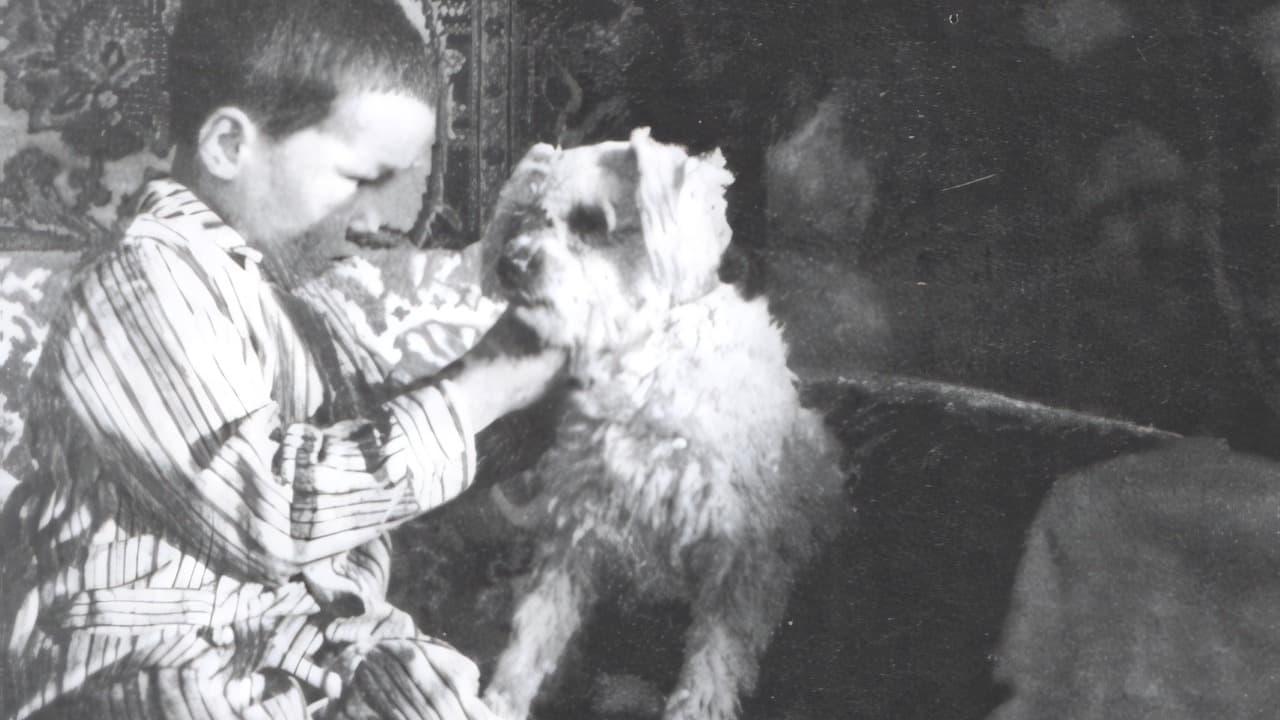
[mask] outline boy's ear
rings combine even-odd
[[[215,109],[201,126],[197,139],[197,154],[206,171],[219,179],[230,180],[237,176],[242,166],[248,149],[258,133],[258,127],[245,112],[238,108],[229,106]]]

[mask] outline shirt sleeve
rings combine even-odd
[[[67,333],[56,346],[61,390],[87,429],[124,490],[193,551],[249,579],[277,582],[297,573],[307,565],[371,542],[392,526],[452,498],[468,486],[475,470],[472,429],[447,383],[429,385],[391,399],[366,418],[324,427],[302,425],[281,428],[258,338],[246,328],[258,297],[240,297],[227,271],[202,267],[181,250],[156,241],[132,241],[87,271],[69,294]]]

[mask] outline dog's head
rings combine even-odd
[[[610,142],[561,151],[542,144],[531,149],[508,182],[484,240],[489,258],[488,285],[499,287],[518,315],[547,340],[579,349],[605,350],[633,339],[674,306],[699,297],[717,287],[719,261],[731,237],[725,214],[724,188],[733,180],[719,151],[693,158],[681,148],[653,141],[647,129],[639,129],[625,142]]]

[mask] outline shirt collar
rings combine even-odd
[[[247,270],[251,264],[256,271],[262,260],[262,253],[249,246],[242,235],[224,222],[220,216],[210,208],[183,184],[169,177],[161,177],[145,183],[137,205],[137,215],[147,214],[166,222],[182,221],[199,223],[200,237],[209,239],[226,252],[234,256]]]

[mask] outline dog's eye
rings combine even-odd
[[[581,237],[594,239],[599,241],[608,239],[609,227],[608,219],[603,209],[598,206],[588,205],[575,205],[568,215],[568,228],[572,233]]]

